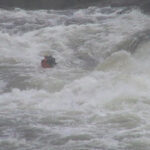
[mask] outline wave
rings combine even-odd
[[[136,150],[149,150],[150,144],[149,136],[150,112],[150,73],[149,69],[150,63],[150,16],[144,14],[138,9],[119,8],[105,7],[101,8],[97,7],[90,7],[86,9],[60,10],[35,10],[37,11],[18,9],[10,10],[0,9],[0,52],[0,133],[0,147],[4,150],[46,150],[50,148],[54,150],[79,150],[83,149],[92,150],[98,149],[105,150],[125,150],[129,149]],[[56,59],[57,63],[56,67],[49,69],[44,69],[39,65],[44,55],[53,55]]]

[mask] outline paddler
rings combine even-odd
[[[56,64],[55,58],[51,56],[44,56],[44,58],[41,62],[41,66],[44,68],[51,68],[55,66]]]

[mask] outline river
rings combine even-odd
[[[150,144],[150,59],[150,16],[137,7],[115,7],[107,6],[103,7],[89,6],[88,8],[68,9],[59,10],[47,9],[27,10],[18,8],[10,9],[0,9],[0,93],[0,150],[149,150]],[[45,55],[51,55],[56,58],[57,65],[53,68],[49,69],[45,69],[41,67],[40,63]]]

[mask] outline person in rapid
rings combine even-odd
[[[44,58],[41,62],[41,66],[44,68],[51,68],[55,66],[56,64],[55,58],[51,56],[44,56]]]

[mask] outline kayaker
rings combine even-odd
[[[41,66],[44,68],[51,68],[55,66],[56,64],[55,58],[51,56],[44,56],[44,58],[41,62]]]

